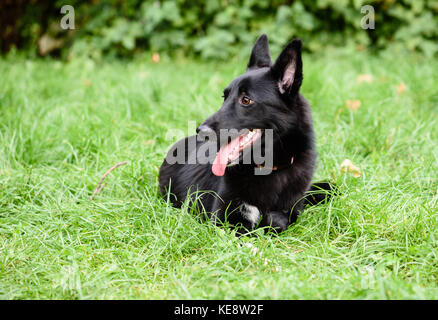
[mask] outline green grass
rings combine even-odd
[[[263,235],[238,238],[232,232],[202,222],[185,211],[171,208],[159,196],[157,185],[158,169],[171,142],[165,139],[169,129],[187,130],[187,120],[200,122],[220,106],[222,89],[243,70],[246,61],[236,60],[224,64],[163,60],[156,65],[148,61],[94,63],[86,60],[74,60],[65,64],[55,61],[28,61],[18,58],[0,59],[0,299],[132,299],[200,299],[436,299],[438,295],[438,62],[407,56],[370,57],[365,54],[334,51],[325,55],[304,57],[305,78],[302,91],[312,105],[319,157],[315,180],[332,180],[338,184],[342,194],[325,204],[308,209],[293,226],[279,236]],[[127,165],[118,168],[107,177],[105,188],[90,202],[90,196],[104,172],[119,161],[128,161]],[[347,158],[361,169],[360,178],[340,172],[340,163]],[[349,99],[359,99],[362,105],[356,112],[347,109],[344,102]],[[374,82],[357,84],[358,74],[371,74]],[[398,95],[397,85],[406,84],[406,91]]]

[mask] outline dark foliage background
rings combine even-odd
[[[308,51],[318,51],[329,46],[349,46],[360,49],[382,50],[390,47],[419,51],[430,57],[438,54],[438,0],[377,0],[365,1],[357,0],[275,1],[259,0],[203,0],[147,1],[99,0],[88,1],[72,0],[61,1],[39,0],[0,0],[0,19],[1,49],[4,54],[14,47],[31,54],[67,56],[72,55],[87,55],[97,59],[103,56],[130,57],[146,50],[172,55],[176,54],[195,55],[203,58],[226,59],[239,53],[242,47],[251,45],[258,34],[265,32],[269,34],[272,50],[276,50],[292,37],[301,37]],[[75,30],[65,31],[60,28],[61,13],[60,8],[67,3],[75,8]],[[372,5],[375,10],[375,30],[364,30],[359,26],[363,15],[359,9],[364,5]]]

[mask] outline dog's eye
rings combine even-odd
[[[240,103],[245,106],[247,106],[251,104],[252,102],[253,104],[253,100],[252,100],[247,96],[242,96],[240,99]]]

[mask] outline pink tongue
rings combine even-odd
[[[238,137],[234,139],[230,142],[230,143],[222,147],[221,148],[217,154],[212,166],[212,171],[214,175],[219,176],[223,176],[225,172],[227,164],[228,164],[228,156],[233,153],[234,148],[239,146],[239,137]]]

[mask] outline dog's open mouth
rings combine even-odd
[[[217,154],[212,166],[212,172],[217,176],[223,176],[225,172],[227,166],[238,160],[243,150],[251,146],[256,140],[260,138],[263,132],[261,129],[250,129],[249,131],[237,137],[232,140],[227,144],[221,147]]]

